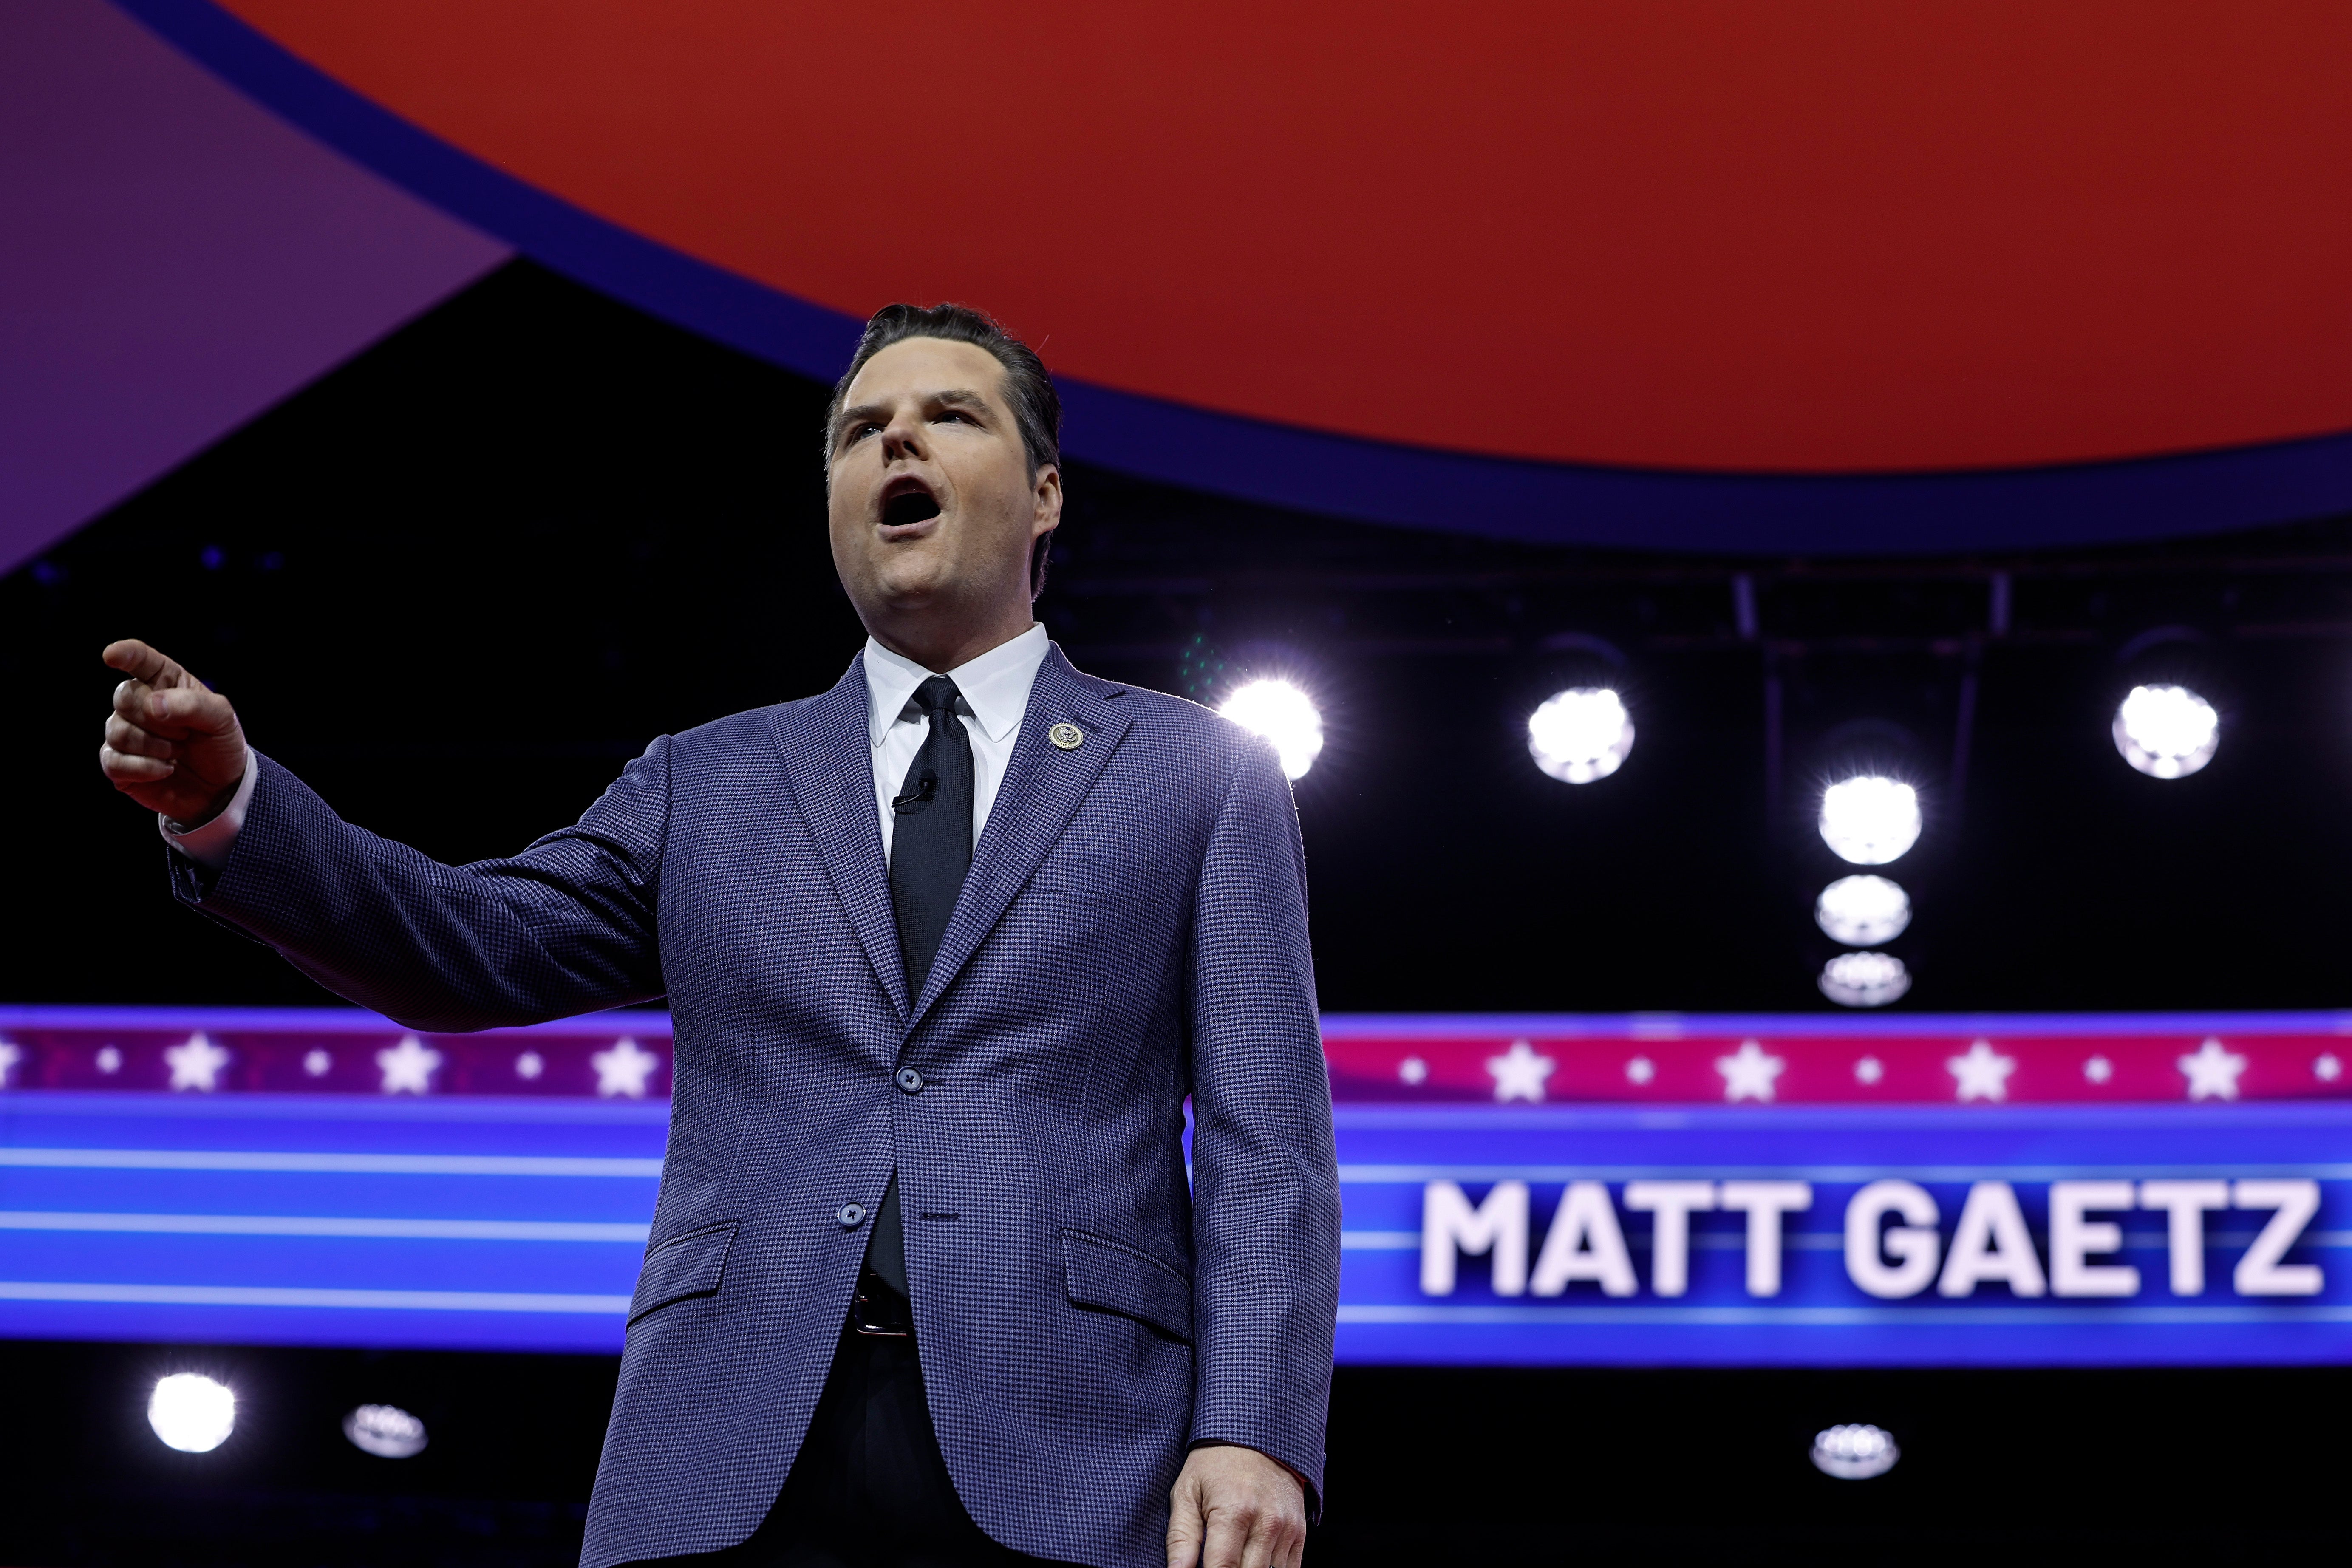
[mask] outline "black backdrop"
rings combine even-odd
[[[1889,752],[1926,789],[1929,833],[1894,871],[1916,895],[1911,1008],[1977,1009],[2329,1006],[2347,999],[2338,952],[2352,908],[2351,556],[2340,521],[2150,550],[2008,562],[1738,563],[1513,547],[1273,511],[1080,468],[1041,616],[1083,668],[1211,697],[1199,671],[1295,673],[1323,700],[1331,741],[1297,793],[1307,835],[1321,996],[1328,1010],[1797,1009],[1825,1006],[1811,981],[1831,949],[1810,924],[1812,894],[1839,871],[1804,819],[1823,772],[1849,752]],[[0,584],[0,675],[11,698],[14,927],[2,994],[16,1001],[309,1003],[328,999],[266,953],[166,905],[152,833],[94,767],[110,676],[96,654],[118,635],[161,645],[236,699],[251,735],[356,821],[451,859],[507,852],[575,815],[651,735],[830,685],[862,635],[829,567],[816,434],[824,391],[516,263],[293,398]],[[2105,734],[2127,645],[2151,628],[2225,703],[2224,747],[2203,774],[2162,784],[2124,768]],[[1602,670],[1627,688],[1641,737],[1619,775],[1581,789],[1544,779],[1524,754],[1524,715],[1549,689]],[[1767,677],[1781,687],[1780,768],[1768,777]],[[1740,635],[1734,576],[1752,581],[1758,635]],[[1990,608],[1995,572],[2011,580],[2007,628]]]

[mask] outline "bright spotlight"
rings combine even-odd
[[[203,1374],[183,1373],[165,1376],[157,1382],[148,1407],[148,1421],[160,1440],[173,1449],[193,1453],[209,1452],[223,1444],[234,1431],[236,1398],[231,1388]]]
[[[1900,1457],[1900,1450],[1891,1434],[1871,1424],[1834,1425],[1816,1435],[1810,1457],[1823,1473],[1838,1479],[1862,1479],[1874,1478],[1892,1468]]]
[[[2113,741],[2125,760],[2137,770],[2158,779],[2177,779],[2198,772],[2210,762],[2218,748],[2219,717],[2214,708],[2196,692],[2177,685],[2142,685],[2134,688],[2118,707],[2112,727]]]
[[[1874,946],[1895,939],[1909,925],[1913,910],[1907,892],[1894,881],[1873,875],[1856,875],[1841,878],[1823,889],[1817,900],[1814,917],[1823,932],[1841,943],[1856,947]]]
[[[1307,774],[1324,745],[1321,716],[1305,692],[1287,681],[1263,678],[1247,683],[1235,689],[1221,705],[1219,713],[1274,743],[1286,775],[1294,781]]]
[[[1858,865],[1883,865],[1899,858],[1916,843],[1922,830],[1922,816],[1916,791],[1913,786],[1881,775],[1860,775],[1830,785],[1823,795],[1817,825],[1823,840],[1839,858]]]
[[[377,1457],[398,1459],[415,1456],[428,1445],[425,1426],[420,1418],[394,1405],[371,1404],[360,1405],[347,1414],[341,1426],[348,1439],[362,1451]]]
[[[1539,705],[1528,719],[1528,748],[1538,768],[1549,776],[1572,784],[1587,784],[1611,775],[1622,764],[1633,743],[1636,731],[1620,695],[1610,689],[1577,688],[1558,692]]]
[[[1822,994],[1834,1003],[1850,1007],[1874,1007],[1891,1004],[1906,993],[1912,983],[1906,964],[1898,958],[1877,951],[1846,952],[1830,960],[1822,972],[1818,984]]]

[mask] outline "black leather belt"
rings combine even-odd
[[[914,1329],[910,1302],[869,1267],[861,1271],[848,1315],[848,1326],[856,1333],[870,1337],[911,1338]]]

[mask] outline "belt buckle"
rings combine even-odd
[[[910,1302],[871,1274],[862,1276],[849,1310],[849,1328],[862,1336],[880,1338],[911,1338],[913,1331]]]

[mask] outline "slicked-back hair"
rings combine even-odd
[[[1062,415],[1057,393],[1039,355],[983,311],[948,301],[929,308],[902,303],[888,304],[868,320],[853,359],[835,384],[824,417],[824,446],[828,472],[835,447],[837,423],[850,385],[866,364],[880,351],[909,339],[929,338],[968,343],[988,352],[1004,372],[1004,394],[1013,410],[1033,481],[1041,466],[1058,465]],[[1031,565],[1032,600],[1044,592],[1051,531],[1035,541]]]

